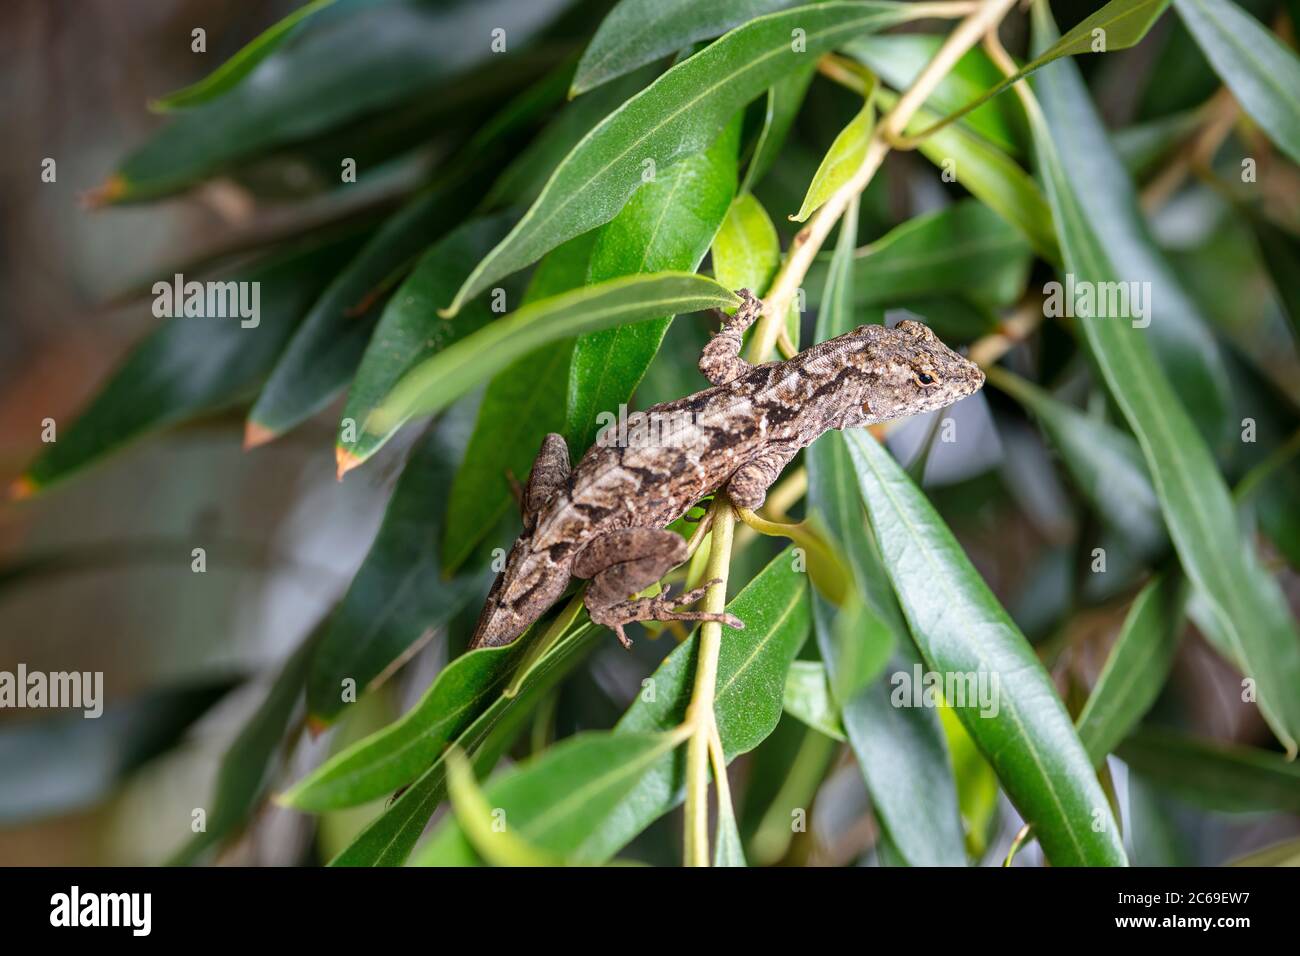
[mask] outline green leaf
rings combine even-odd
[[[894,641],[895,655],[886,665],[887,677],[871,681],[840,704],[841,718],[848,741],[858,763],[878,819],[891,841],[898,856],[909,865],[962,866],[966,864],[956,788],[952,768],[939,721],[932,710],[897,706],[892,702],[890,687],[898,673],[911,674],[913,665],[919,666],[920,658],[906,635]],[[832,656],[836,620],[829,604],[814,594],[814,622],[824,658]],[[873,559],[882,583],[888,580],[877,557]]]
[[[360,239],[354,236],[286,254],[230,278],[233,282],[258,283],[256,326],[253,319],[182,316],[167,319],[132,352],[71,425],[61,427],[58,437],[30,467],[16,487],[20,496],[43,490],[147,434],[231,406],[248,397],[272,367],[296,325],[328,277],[354,254]]]
[[[1035,86],[1056,143],[1062,168],[1078,195],[1088,197],[1079,210],[1108,255],[1113,271],[1112,279],[1140,283],[1146,314],[1133,319],[1148,337],[1179,399],[1210,444],[1226,441],[1232,428],[1233,402],[1224,356],[1200,305],[1182,288],[1172,267],[1157,246],[1144,219],[1135,190],[1111,142],[1073,63],[1062,63],[1039,75]],[[1049,287],[1048,315],[1057,314]],[[1068,276],[1057,302],[1069,295]],[[1113,325],[1124,320],[1113,318],[1099,320]]]
[[[609,732],[587,732],[567,739],[486,785],[485,794],[488,805],[503,811],[508,831],[545,853],[583,866],[603,863],[607,857],[587,839],[592,821],[603,819],[616,812],[634,791],[647,770],[670,755],[679,739],[667,734],[620,734]],[[440,844],[464,838],[459,818],[454,829],[445,823],[415,862],[430,865],[430,852]]]
[[[732,202],[721,228],[713,240],[712,257],[715,279],[725,287],[733,290],[748,289],[759,297],[764,294],[778,267],[781,254],[779,240],[773,223],[759,201],[749,192],[738,196]]]
[[[974,200],[963,200],[945,209],[918,216],[897,227],[878,240],[857,250],[853,264],[855,305],[862,306],[894,305],[903,300],[926,295],[963,294],[998,305],[1020,295],[1031,255],[1024,239],[998,215]],[[822,276],[820,268],[810,271],[807,288],[817,290]]]
[[[1034,415],[1060,455],[1081,493],[1113,531],[1131,543],[1142,555],[1153,556],[1167,541],[1159,504],[1137,442],[1127,433],[1076,410],[1025,380],[1002,369],[989,369],[988,380],[1018,401]]]
[[[1061,700],[1034,652],[968,559],[932,506],[875,439],[858,430],[847,435],[862,492],[888,573],[912,632],[930,670],[941,675],[971,675],[994,681],[997,714],[983,712],[978,701],[947,700],[992,765],[1007,793],[1055,865],[1122,865],[1126,862],[1116,822]]]
[[[1300,162],[1300,60],[1270,31],[1251,15],[1229,0],[1174,0],[1175,8],[1210,63],[1242,107],[1269,137],[1295,162]]]
[[[918,17],[905,3],[832,3],[807,6],[753,20],[672,68],[596,126],[560,164],[539,197],[512,232],[475,269],[452,300],[446,312],[454,314],[477,293],[532,262],[561,242],[611,220],[641,185],[652,164],[656,174],[683,157],[705,150],[739,109],[784,76],[850,37],[883,29]],[[795,28],[805,31],[804,52],[794,52],[791,36]]]
[[[675,271],[621,278],[531,303],[493,322],[418,364],[402,378],[368,421],[364,430],[375,435],[389,435],[412,416],[437,411],[516,360],[545,344],[574,335],[660,316],[735,305],[739,301],[730,291],[705,277]]]
[[[282,746],[289,722],[302,697],[308,662],[321,634],[318,627],[283,664],[261,704],[248,720],[221,759],[204,831],[195,835],[170,861],[170,865],[184,865],[195,861],[209,848],[224,841],[249,819],[264,796],[268,783],[268,769]]]
[[[689,0],[621,0],[604,18],[580,60],[570,92],[570,97],[576,97],[640,66],[670,55],[701,40],[716,36],[757,17],[792,5],[795,0],[717,0],[704,4]]]
[[[304,317],[277,362],[249,415],[247,444],[260,444],[279,436],[323,409],[344,389],[353,376],[377,322],[372,306],[383,298],[384,285],[428,246],[442,224],[460,210],[457,197],[439,189],[423,192],[381,226],[363,249],[335,276]]]
[[[590,263],[588,285],[620,276],[668,270],[695,271],[724,223],[736,188],[740,126],[738,117],[705,153],[680,161],[636,193],[615,219],[600,229]],[[565,432],[574,451],[586,448],[596,439],[598,414],[616,412],[621,404],[628,403],[656,354],[673,317],[668,316],[584,335],[575,344],[569,382]],[[718,278],[729,289],[741,288]]]
[[[928,136],[970,113],[1020,80],[1062,57],[1091,53],[1111,52],[1131,48],[1140,42],[1164,11],[1170,0],[1112,0],[1075,26],[1033,60],[970,103],[936,123],[911,135]]]
[[[458,821],[477,851],[491,864],[499,866],[563,866],[564,861],[537,850],[510,830],[507,818],[494,816],[502,811],[501,807],[494,808],[479,788],[469,761],[460,751],[453,748],[447,755],[447,791]],[[499,829],[495,825],[498,819],[507,821],[507,826]]]
[[[836,137],[820,164],[808,188],[798,213],[791,217],[793,221],[802,222],[850,180],[861,166],[871,140],[875,122],[875,106],[869,94],[867,101],[860,111]]]
[[[464,458],[452,484],[445,529],[444,570],[455,570],[466,560],[480,541],[491,534],[507,514],[517,507],[508,478],[512,476],[521,483],[527,480],[532,464],[546,434],[563,430],[573,348],[571,338],[548,344],[520,358],[492,378],[486,388]],[[548,254],[535,271],[522,300],[524,305],[584,286],[597,230],[571,240]]]
[[[1086,317],[1077,323],[1109,390],[1139,442],[1160,501],[1166,525],[1186,574],[1207,603],[1234,651],[1234,663],[1257,682],[1260,712],[1291,753],[1300,731],[1300,697],[1293,692],[1300,683],[1300,642],[1282,593],[1239,528],[1231,497],[1210,453],[1155,360],[1145,336],[1128,322]],[[1075,142],[1072,131],[1079,129],[1079,115],[1057,115],[1052,126],[1034,110],[1031,119],[1039,161],[1056,221],[1061,225],[1061,243],[1067,269],[1080,281],[1113,282],[1118,274],[1075,189],[1079,177],[1066,175],[1056,151],[1057,141],[1069,153],[1081,149],[1094,158],[1096,153]],[[1051,84],[1068,65],[1059,64],[1040,74],[1040,84]],[[1043,34],[1052,28],[1039,7],[1035,27]],[[1097,201],[1095,190],[1088,192],[1089,205]]]
[[[582,658],[603,630],[588,623],[570,631],[515,683],[520,686],[512,697],[503,692],[452,740],[455,746],[471,755],[476,772],[481,775],[490,769],[509,745],[535,707]],[[334,866],[400,866],[409,855],[445,793],[446,760],[439,756],[407,789],[342,852],[330,862]],[[520,647],[522,640],[503,648],[474,651],[465,657]]]
[[[908,89],[944,42],[944,36],[927,34],[896,34],[859,38],[843,45],[842,52],[865,65],[896,90]],[[964,54],[927,99],[929,118],[926,125],[945,113],[957,109],[1003,79],[1003,74],[981,49],[973,49]],[[1002,153],[1020,156],[1029,134],[1016,98],[1009,97],[987,102],[963,117],[962,125]]]
[[[719,797],[712,864],[715,867],[746,867],[746,863],[742,842],[733,806],[730,799],[723,800]]]
[[[818,661],[794,661],[788,671],[783,697],[783,710],[810,727],[835,740],[843,742],[846,738],[836,705],[831,696],[825,665]]]
[[[961,828],[952,771],[938,720],[926,709],[893,707],[885,679],[869,680],[871,653],[861,654],[860,647],[895,649],[889,670],[907,669],[918,659],[865,518],[856,476],[844,435],[834,431],[822,435],[807,451],[810,508],[826,526],[851,566],[859,600],[859,614],[847,621],[837,617],[829,603],[814,595],[814,621],[819,647],[830,677],[832,697],[837,700],[846,734],[870,794],[877,817],[901,858],[914,865],[965,865]],[[818,315],[815,338],[821,342],[848,331],[857,324],[852,305],[856,282],[852,262],[857,230],[857,202],[853,202],[842,221]],[[853,628],[860,628],[858,642],[853,642]]]
[[[1196,806],[1227,812],[1281,811],[1294,814],[1300,813],[1300,764],[1289,761],[1280,754],[1254,748],[1196,740],[1165,730],[1142,728],[1119,747],[1118,755],[1134,773]]]
[[[795,571],[789,548],[776,558],[736,596],[727,609],[746,623],[744,631],[725,630],[719,662],[715,714],[727,759],[754,748],[769,734],[779,719],[786,671],[806,637],[810,620],[805,574]],[[566,804],[566,816],[548,824],[566,837],[539,844],[551,852],[592,863],[608,860],[651,823],[680,803],[684,794],[684,754],[665,752],[639,771],[640,776],[607,813],[600,815]],[[650,678],[654,692],[652,701],[641,695],[618,723],[613,737],[646,738],[679,727],[691,696],[697,641],[694,635],[670,654]],[[465,859],[465,842],[453,820],[443,823],[416,859],[422,865],[441,865]],[[548,777],[558,747],[524,766],[499,775],[489,787],[521,788],[510,792],[525,792],[533,775]],[[588,783],[584,778],[570,777],[567,785],[576,791]]]
[[[918,151],[968,190],[971,194],[1018,231],[1031,245],[1036,253],[1051,263],[1059,263],[1060,254],[1052,224],[1051,212],[1041,191],[1032,178],[1011,157],[961,126],[952,126],[933,134],[920,144]],[[877,95],[883,108],[888,108],[897,102],[897,95],[881,90]],[[934,115],[920,109],[907,129],[928,121]]]
[[[435,5],[417,0],[394,0],[365,6],[344,16],[320,16],[295,42],[282,45],[221,96],[178,114],[126,159],[101,192],[107,201],[136,201],[173,193],[249,158],[333,130],[366,115],[406,103],[491,56],[489,30],[496,25],[506,28],[512,45],[522,45],[562,8],[564,0],[540,0],[522,5],[510,0],[459,0]],[[445,43],[446,37],[463,37],[465,42]]]
[[[302,810],[318,812],[360,805],[380,797],[410,783],[432,765],[448,743],[454,741],[489,706],[499,685],[521,657],[522,642],[503,647],[471,651],[448,663],[418,703],[399,720],[339,752],[278,798],[280,804]]]
[[[477,259],[503,235],[513,220],[506,214],[467,221],[429,249],[386,305],[351,384],[340,424],[337,446],[342,465],[353,467],[369,458],[392,435],[373,436],[360,429],[373,411],[409,369],[486,324],[492,316],[487,300],[480,300],[453,321],[442,320],[436,316],[436,303],[458,285]]]
[[[487,590],[487,567],[479,566],[453,578],[443,574],[440,546],[452,476],[466,441],[473,408],[452,410],[411,450],[372,546],[332,616],[324,636],[312,658],[308,682],[308,712],[319,721],[331,722],[344,710],[343,681],[352,680],[358,698],[414,646]]]
[[[1095,766],[1103,765],[1105,759],[1139,722],[1155,701],[1168,676],[1181,635],[1186,595],[1181,575],[1166,572],[1151,579],[1134,600],[1095,686],[1076,722],[1080,738]]]
[[[635,94],[645,88],[660,72],[657,67],[646,67],[627,75],[589,95],[567,104],[499,176],[489,191],[484,201],[487,208],[531,203],[537,198],[555,169],[597,124]]]
[[[237,84],[289,37],[302,22],[321,10],[334,4],[337,0],[312,0],[271,26],[203,79],[155,101],[152,105],[156,111],[165,112],[189,108],[205,103],[220,96]]]
[[[795,71],[775,82],[768,90],[766,96],[763,124],[751,157],[739,193],[748,192],[764,177],[776,160],[804,101],[807,90],[816,71],[814,64]]]

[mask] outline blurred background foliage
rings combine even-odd
[[[670,796],[674,767],[649,732],[673,726],[671,704],[640,701],[643,678],[677,687],[690,646],[642,629],[631,653],[580,621],[539,664],[522,648],[458,659],[488,582],[487,560],[518,531],[505,474],[525,475],[542,433],[559,429],[585,445],[591,423],[565,406],[572,368],[640,375],[636,407],[700,389],[696,360],[713,322],[701,313],[545,345],[476,388],[433,422],[364,448],[365,465],[335,482],[338,422],[374,407],[411,368],[492,318],[481,296],[446,326],[436,316],[587,131],[667,69],[736,23],[792,4],[752,0],[662,47],[625,2],[603,28],[604,59],[583,58],[610,0],[337,0],[268,35],[298,4],[187,0],[164,4],[19,0],[0,9],[0,67],[10,143],[0,156],[6,301],[0,369],[0,475],[29,495],[0,509],[0,669],[103,670],[108,701],[103,719],[0,712],[0,863],[402,862],[432,816],[421,862],[472,862],[483,849],[446,820],[448,772],[456,809],[472,820],[474,786],[437,756],[453,740],[468,750],[490,798],[547,807],[546,782],[489,773],[545,751],[561,784],[605,765],[645,770],[592,796],[571,858],[678,862],[681,821]],[[892,429],[887,440],[1046,669],[1074,718],[1106,679],[1149,684],[1082,732],[1134,864],[1219,864],[1300,837],[1300,780],[1256,704],[1242,701],[1241,674],[1213,613],[1187,591],[1131,428],[1069,321],[1048,320],[1011,339],[989,387],[953,412],[961,441],[941,443],[929,416]],[[1300,599],[1297,443],[1300,185],[1290,141],[1241,113],[1180,15],[1168,9],[1136,48],[1075,59],[1035,83],[1065,167],[1119,271],[1157,279],[1159,361],[1236,496],[1246,541],[1294,609]],[[838,678],[835,611],[789,572],[782,541],[739,529],[729,592],[772,648],[722,726],[735,804],[735,839],[750,864],[1002,863],[1023,823],[978,745],[950,710],[915,721]],[[1041,288],[1070,257],[1042,189],[1042,146],[1014,93],[1005,93],[951,128],[938,152],[893,151],[856,206],[851,325],[903,310],[925,318],[950,344],[981,347],[1041,310]],[[861,93],[805,70],[749,104],[707,148],[663,169],[612,224],[559,245],[535,269],[504,280],[510,302],[529,302],[639,270],[711,271],[730,286],[768,282],[777,259],[727,251],[771,232],[784,250],[821,158],[862,107]],[[175,274],[263,281],[263,322],[255,332],[152,318],[148,287]],[[872,502],[841,512],[817,475],[888,468],[855,444],[819,445],[808,496],[858,572],[885,532]],[[884,109],[927,60],[947,24],[928,21],[842,44],[838,56],[880,75]],[[918,660],[906,584],[881,579],[853,633],[888,634],[870,680]],[[929,102],[936,116],[960,107],[1001,75],[977,50]],[[802,342],[834,334],[823,299],[831,245],[810,275]],[[1241,6],[1293,49],[1295,4],[1250,0]],[[647,252],[639,221],[656,210],[671,213],[679,246]],[[1008,17],[1001,38],[1016,54],[1043,47],[1023,10]],[[987,178],[947,183],[935,168],[955,147],[966,170],[993,155]],[[1051,12],[1064,30],[1093,12],[1094,4],[1057,1]],[[1275,644],[1254,650],[1286,676],[1298,649]],[[782,510],[806,515],[798,462]],[[1237,190],[1243,156],[1258,162],[1257,181]],[[363,686],[357,704],[339,700],[340,676]],[[58,422],[59,444],[41,448],[41,421]],[[57,182],[39,181],[42,158],[57,159]],[[356,160],[357,182],[340,182],[340,158]],[[194,807],[207,809],[207,833],[190,833]],[[486,38],[500,26],[509,47],[494,55]],[[1283,131],[1300,129],[1293,89]],[[194,547],[206,549],[206,573],[190,570]],[[206,30],[206,53],[191,52],[193,28]],[[809,810],[807,831],[791,832],[796,809]],[[1044,862],[1029,844],[1015,864]]]

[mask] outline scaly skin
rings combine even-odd
[[[636,620],[720,620],[732,627],[743,626],[732,616],[674,610],[702,596],[703,587],[679,596],[628,600],[686,558],[685,541],[663,529],[701,499],[723,488],[738,507],[757,508],[787,463],[825,431],[869,425],[945,407],[979,390],[985,379],[979,368],[948,348],[923,324],[906,320],[891,330],[871,324],[810,348],[785,361],[753,366],[739,358],[741,335],[762,310],[759,301],[741,289],[743,304],[706,348],[699,365],[714,387],[647,409],[646,418],[663,426],[642,436],[630,427],[624,443],[602,436],[571,471],[562,437],[549,435],[534,466],[524,497],[524,528],[486,602],[470,647],[499,646],[513,642],[561,596],[573,576],[592,579],[584,599],[593,620],[611,627],[626,644],[623,625]]]

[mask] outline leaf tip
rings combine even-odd
[[[243,443],[243,450],[248,451],[272,441],[277,437],[277,433],[271,429],[251,419],[246,422]]]
[[[363,459],[342,446],[336,446],[337,481],[342,481],[346,473],[363,463]]]
[[[79,196],[79,201],[82,208],[93,211],[116,202],[126,195],[128,188],[126,179],[119,173],[114,173],[100,185],[88,190],[83,191]]]
[[[39,489],[38,485],[29,475],[23,475],[11,482],[7,490],[7,498],[11,501],[20,501],[34,496]]]
[[[329,725],[327,720],[315,714],[309,714],[305,722],[306,728],[312,738],[315,739],[328,728]],[[282,796],[286,798],[294,794],[296,790],[292,789]]]

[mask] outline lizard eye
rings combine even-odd
[[[916,372],[914,378],[917,384],[923,386],[923,387],[932,385],[936,383],[936,380],[933,376],[926,372]]]

